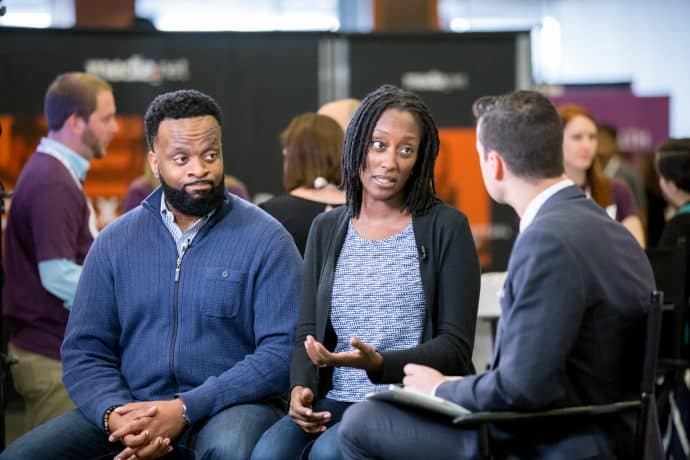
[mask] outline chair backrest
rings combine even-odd
[[[665,302],[676,304],[680,303],[687,304],[685,281],[686,267],[686,256],[687,254],[685,245],[677,245],[675,246],[662,246],[650,248],[646,248],[645,252],[651,264],[656,284],[656,289],[663,291]]]
[[[673,308],[662,308],[662,329],[659,356],[660,356],[660,366],[668,368],[685,361],[688,357],[688,352],[684,337],[686,324],[688,320],[688,297],[690,293],[686,285],[687,251],[685,244],[680,244],[675,246],[666,246],[646,249],[646,253],[653,270],[657,290],[663,291],[665,305]]]
[[[655,374],[657,365],[659,344],[661,327],[662,307],[664,299],[664,291],[655,290],[652,294],[651,307],[647,314],[646,325],[644,356],[641,386],[641,392],[649,394],[653,393],[655,384]]]
[[[639,398],[632,398],[621,401],[614,401],[604,404],[575,406],[530,412],[496,411],[474,412],[456,417],[452,422],[461,426],[471,426],[478,427],[479,450],[483,458],[491,458],[487,425],[493,423],[518,423],[527,421],[574,417],[593,417],[610,416],[611,414],[630,413],[635,410],[638,416],[634,444],[634,458],[663,458],[663,450],[659,434],[654,395],[663,302],[664,294],[660,291],[651,292],[650,307],[645,317],[636,324],[636,330],[644,333],[642,371],[640,377],[640,389]],[[626,431],[625,446],[621,446],[622,451],[629,457],[629,438]],[[639,356],[640,348],[636,346],[635,356]],[[645,324],[640,324],[643,319]]]
[[[658,357],[660,333],[661,329],[662,307],[664,300],[664,292],[656,290],[651,294],[651,308],[647,314],[644,353],[640,392],[641,406],[637,424],[635,444],[636,458],[644,458],[645,449],[648,432],[648,423],[651,419],[656,421],[656,417],[652,417],[650,413],[650,407],[654,399],[654,393],[656,372]]]

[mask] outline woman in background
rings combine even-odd
[[[266,431],[254,450],[253,459],[288,458],[341,459],[337,429],[344,410],[384,384],[402,383],[404,364],[417,363],[431,366],[445,373],[467,374],[474,371],[471,360],[477,312],[480,277],[478,258],[466,216],[437,199],[434,189],[433,172],[439,146],[437,129],[427,107],[417,95],[386,84],[371,93],[364,100],[348,126],[343,153],[343,181],[347,197],[347,204],[317,217],[312,225],[305,254],[300,314],[291,366],[291,397],[289,414]]]
[[[293,118],[281,136],[283,159],[283,183],[287,193],[275,197],[259,205],[284,225],[294,239],[299,251],[303,256],[308,233],[312,222],[317,215],[345,203],[345,193],[336,186],[340,183],[340,167],[343,137],[342,128],[330,117],[313,113],[305,113]]]
[[[609,178],[604,175],[596,157],[597,143],[597,125],[595,119],[582,107],[572,104],[566,104],[557,109],[564,126],[563,141],[564,164],[566,175],[579,186],[613,218],[622,223],[631,233],[643,248],[645,244],[645,238],[641,220],[633,195],[628,185],[619,179]]]

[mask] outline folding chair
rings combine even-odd
[[[634,448],[635,458],[641,459],[645,457],[649,411],[654,399],[655,377],[658,356],[661,318],[661,310],[663,302],[663,291],[653,291],[651,302],[652,306],[645,318],[646,327],[643,365],[642,369],[639,396],[635,399],[616,401],[604,404],[567,407],[550,410],[530,412],[477,412],[457,417],[452,422],[458,425],[470,427],[478,429],[480,453],[484,458],[492,458],[489,442],[488,425],[495,423],[518,423],[541,419],[551,419],[571,417],[596,417],[630,411],[637,411],[637,417]]]

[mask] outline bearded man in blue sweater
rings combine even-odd
[[[301,259],[289,233],[259,208],[224,192],[220,108],[212,98],[195,90],[182,90],[157,96],[144,116],[150,165],[162,184],[142,204],[107,227],[96,240],[86,259],[62,347],[63,381],[78,408],[33,430],[12,444],[0,458],[86,458],[147,459],[171,454],[177,458],[249,458],[254,445],[264,430],[284,414],[281,396],[288,388],[289,357],[298,309]]]

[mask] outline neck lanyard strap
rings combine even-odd
[[[679,208],[677,209],[676,214],[677,215],[686,213],[690,213],[690,201]]]

